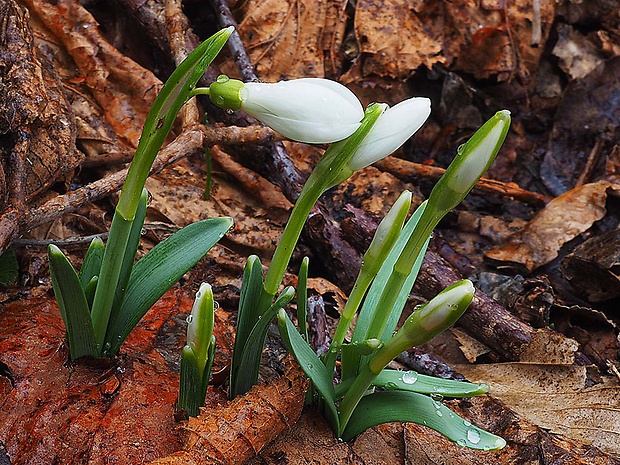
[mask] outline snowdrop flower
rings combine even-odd
[[[293,140],[308,143],[329,143],[345,139],[358,129],[364,114],[363,108],[356,96],[344,86],[334,81],[317,78],[306,78],[274,83],[244,83],[221,76],[210,87],[209,94],[211,99],[216,105],[226,108],[241,109],[281,134]]]
[[[365,167],[389,155],[405,143],[424,123],[430,114],[430,99],[421,97],[416,97],[404,101],[386,110],[378,119],[349,162],[349,167],[354,171]]]

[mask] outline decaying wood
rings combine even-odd
[[[191,436],[183,450],[172,455],[152,462],[153,465],[239,465],[258,454],[263,447],[279,434],[292,426],[300,416],[307,383],[305,376],[299,367],[289,359],[286,374],[268,383],[255,386],[245,395],[239,396],[222,406],[203,408],[199,417],[190,419],[185,427]]]
[[[18,232],[15,222],[26,209],[26,202],[46,189],[53,183],[78,166],[83,157],[77,150],[75,144],[76,128],[74,118],[65,98],[56,72],[46,61],[36,48],[28,22],[29,14],[12,0],[6,0],[0,7],[0,97],[0,254],[5,249]],[[3,215],[5,208],[10,210]]]

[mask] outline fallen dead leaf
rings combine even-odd
[[[483,381],[491,387],[490,393],[503,402],[516,412],[538,426],[587,444],[591,444],[612,455],[620,456],[620,386],[617,380],[607,380],[588,388],[588,368],[580,366],[519,363],[504,363],[489,365],[472,365],[455,367],[472,382]]]
[[[542,210],[520,231],[509,237],[507,243],[486,253],[487,257],[494,260],[505,261],[522,264],[530,271],[548,263],[557,257],[560,249],[564,244],[590,228],[594,222],[604,217],[606,213],[606,201],[608,193],[620,191],[620,186],[606,182],[597,182],[578,187],[558,197],[552,201]]]

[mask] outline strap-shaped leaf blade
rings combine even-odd
[[[352,341],[358,341],[376,337],[386,342],[392,335],[421,266],[422,260],[426,247],[421,252],[412,270],[403,286],[393,309],[382,308],[379,300],[382,290],[388,281],[397,260],[418,223],[427,203],[423,203],[415,212],[403,228],[397,240],[380,269],[368,292],[367,296],[360,311],[353,336]],[[383,334],[368,334],[368,330],[378,314],[389,314]]]
[[[342,436],[343,440],[348,441],[370,427],[393,421],[411,422],[430,427],[461,446],[481,450],[494,450],[503,448],[506,443],[504,439],[480,428],[463,419],[439,402],[426,395],[403,391],[379,391],[362,398],[352,415]]]
[[[116,319],[122,303],[134,264],[141,237],[147,210],[148,198],[148,191],[143,188],[134,219],[130,230],[121,265],[112,308],[110,318],[111,322]]]
[[[334,431],[338,431],[339,425],[338,414],[335,403],[336,398],[331,376],[322,362],[309,345],[300,335],[284,310],[278,312],[278,325],[280,334],[284,343],[300,365],[302,369],[312,382],[318,392],[324,400],[323,404],[325,408],[324,412]]]
[[[263,307],[264,303],[264,293],[262,267],[260,260],[257,256],[251,255],[246,261],[240,294],[240,299],[237,317],[237,321],[233,355],[231,366],[230,389],[229,395],[231,399],[244,392],[241,388],[237,386],[237,380],[239,375],[240,359],[242,355],[249,336],[264,311]],[[254,353],[254,357],[258,357],[259,364],[262,351],[262,346],[261,350],[258,354]]]
[[[211,249],[223,236],[233,224],[233,219],[226,217],[217,218],[204,220],[190,225],[176,232],[167,239],[157,245],[134,266],[127,287],[126,293],[119,312],[114,321],[110,321],[110,327],[106,337],[106,344],[110,343],[110,354],[116,353],[122,343],[131,331],[152,305]]]
[[[422,203],[414,213],[403,228],[397,240],[376,276],[368,292],[359,314],[351,342],[362,341],[371,338],[377,338],[383,341],[389,340],[392,336],[410,292],[417,277],[428,242],[425,245],[403,285],[393,308],[389,309],[381,307],[380,297],[393,271],[394,266],[423,213],[426,203]],[[354,376],[358,373],[361,358],[350,351],[348,354],[342,353],[342,364],[344,377]],[[376,324],[377,319],[386,319],[382,335],[370,335],[369,331],[372,325]]]
[[[87,286],[90,284],[94,277],[98,277],[100,274],[101,266],[105,249],[104,243],[101,238],[97,236],[91,242],[84,258],[79,274],[79,278],[83,288],[86,290]]]
[[[308,297],[307,286],[308,277],[309,259],[308,257],[304,257],[301,264],[298,277],[297,302],[297,316],[299,332],[300,332],[306,341],[308,341],[307,316],[307,301]]]
[[[401,371],[385,369],[375,378],[372,384],[377,387],[415,392],[423,394],[434,394],[452,398],[462,398],[476,396],[487,393],[489,389],[489,385],[482,383],[474,383],[438,378],[421,374],[414,371]]]
[[[231,384],[231,397],[247,392],[257,382],[262,354],[262,352],[269,326],[279,311],[293,299],[295,293],[293,288],[289,286],[283,290],[274,303],[267,311],[262,314],[255,324],[247,338],[244,346],[239,352],[237,360],[237,368],[234,387],[236,392],[232,393],[233,386]]]
[[[48,252],[52,282],[55,295],[65,326],[68,339],[71,356],[74,360],[83,356],[99,357],[99,350],[96,341],[87,300],[78,276],[73,267],[61,250],[54,245],[50,245]]]

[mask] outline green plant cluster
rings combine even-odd
[[[303,261],[298,280],[297,328],[283,309],[295,298],[295,289],[289,286],[278,292],[306,219],[319,197],[327,190],[347,179],[353,171],[391,153],[417,130],[418,123],[395,130],[393,125],[414,108],[424,113],[416,118],[423,122],[431,108],[419,97],[388,109],[386,104],[371,104],[346,138],[331,144],[304,185],[265,275],[259,257],[249,256],[245,267],[239,303],[235,342],[230,371],[229,398],[246,393],[258,380],[262,353],[269,325],[276,319],[282,340],[313,383],[308,398],[319,406],[338,437],[348,440],[375,424],[391,421],[408,421],[427,425],[463,446],[484,450],[502,448],[506,441],[467,422],[442,404],[443,397],[459,398],[487,393],[487,385],[435,379],[412,371],[400,372],[385,367],[404,350],[424,343],[453,324],[463,314],[475,294],[472,284],[466,280],[454,284],[409,316],[398,330],[397,324],[418,273],[432,231],[447,212],[460,203],[497,156],[510,124],[509,111],[499,111],[464,144],[428,199],[406,222],[411,202],[410,192],[403,193],[379,226],[364,259],[327,354],[318,358],[308,343],[306,323],[306,291],[308,260]],[[116,354],[125,338],[151,306],[233,226],[230,218],[208,219],[181,229],[134,264],[147,207],[147,193],[143,188],[151,166],[182,105],[194,95],[207,94],[215,101],[220,94],[229,96],[218,104],[260,112],[263,107],[242,93],[245,84],[221,78],[215,84],[218,90],[195,88],[198,79],[220,51],[233,29],[221,30],[197,48],[168,79],[149,114],[117,206],[106,247],[99,238],[93,241],[78,273],[55,245],[49,248],[50,267],[54,290],[66,329],[72,360],[83,356],[110,357]],[[214,302],[211,287],[203,283],[188,320],[187,343],[182,352],[179,408],[195,416],[204,402],[215,350],[213,331]],[[285,99],[269,110],[269,117],[285,130],[293,123],[292,133],[299,134],[314,126],[301,118],[278,118],[277,107],[290,112]],[[349,104],[352,97],[337,84],[304,80],[294,88],[327,89]],[[350,341],[345,340],[356,315],[358,319]],[[273,87],[282,95],[290,95],[288,86]],[[310,114],[323,115],[316,107]]]

